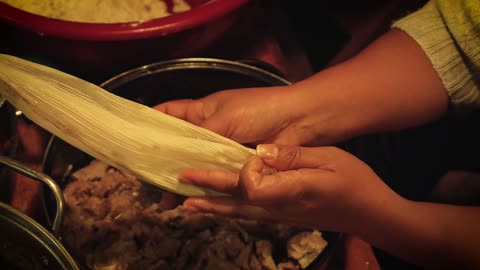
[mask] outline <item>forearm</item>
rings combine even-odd
[[[303,81],[294,84],[293,88],[301,92],[300,96],[304,96],[305,123],[320,130],[330,129],[334,136],[339,140],[369,133],[403,129],[423,124],[439,118],[446,112],[448,105],[448,97],[437,74],[425,54],[412,38],[399,30],[391,30],[350,60],[325,70]],[[318,138],[323,142],[329,139]]]
[[[379,206],[378,211],[373,210],[353,229],[352,233],[357,234],[373,245],[399,257],[430,269],[480,269],[480,207],[467,207],[400,200],[387,205]]]

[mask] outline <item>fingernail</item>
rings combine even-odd
[[[278,154],[278,149],[276,145],[272,144],[259,144],[256,149],[257,153],[258,156],[263,159],[268,160],[274,160],[277,158]]]

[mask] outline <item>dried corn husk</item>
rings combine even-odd
[[[238,172],[241,167],[255,152],[229,139],[205,129],[155,110],[151,108],[115,95],[91,83],[49,67],[8,55],[0,54],[0,94],[37,124],[63,140],[88,154],[113,166],[169,191],[188,196],[222,195],[214,191],[180,183],[177,178],[179,173],[183,168],[191,167],[228,170]]]

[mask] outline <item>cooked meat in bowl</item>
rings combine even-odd
[[[63,242],[80,263],[91,269],[254,269],[302,269],[308,267],[322,252],[328,243],[319,231],[287,225],[266,223],[228,218],[188,211],[181,206],[182,198],[140,181],[132,176],[117,170],[98,160],[93,160],[90,164],[72,173],[68,183],[63,190],[67,207],[63,227]]]

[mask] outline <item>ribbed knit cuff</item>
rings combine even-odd
[[[472,75],[466,65],[441,15],[434,2],[429,2],[423,8],[393,23],[391,27],[400,29],[404,31],[418,43],[432,63],[441,80],[443,85],[450,97],[455,109],[459,112],[466,112],[480,107],[480,95],[478,87],[474,82]]]

